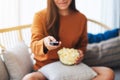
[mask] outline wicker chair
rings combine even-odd
[[[1,47],[0,51],[1,49],[0,53],[6,49],[6,48],[10,48],[14,46],[17,42],[22,41],[26,42],[29,47],[30,42],[31,38],[30,40],[31,33],[30,35],[30,30],[31,24],[26,24],[28,25],[22,25],[8,28],[2,29],[0,29],[0,49]],[[91,23],[99,26],[106,30],[110,30],[111,28],[104,24],[95,20],[89,19],[88,18],[88,22],[90,22]],[[117,72],[115,68],[115,72],[117,76],[115,77],[118,77],[114,80],[119,80],[120,79],[119,75],[120,77],[120,70],[118,69],[117,68]],[[88,25],[89,27],[89,24]]]
[[[0,36],[1,34],[0,39],[0,47],[3,48],[7,48],[15,46],[13,45],[16,44],[16,42],[23,41],[27,42],[28,46],[30,42],[30,35],[31,37],[30,30],[31,24],[26,24],[28,25],[23,25],[12,27],[1,29],[0,30]],[[91,25],[92,22],[92,24],[100,26],[103,28],[108,30],[111,29],[111,28],[104,24],[100,22],[90,19],[88,19],[88,23],[89,21]],[[89,24],[88,25],[89,27]]]

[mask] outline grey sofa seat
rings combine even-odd
[[[120,80],[120,67],[115,67],[117,68],[113,68],[113,69],[115,73],[115,80]]]
[[[12,77],[14,77],[14,79],[11,79],[11,74],[10,73],[12,73],[12,72],[9,72],[10,70],[7,70],[8,66],[7,67],[5,67],[5,64],[2,61],[0,57],[0,80],[16,80],[15,78],[16,78],[17,76],[12,75]],[[28,49],[27,46],[24,43],[21,43],[14,47],[14,48],[11,53],[15,54],[16,55],[18,54],[20,55],[21,54],[21,56],[24,55],[23,53],[27,53],[26,55],[27,55],[27,57],[31,57],[28,55],[27,54],[31,54],[27,52],[27,50]],[[115,80],[120,80],[120,67],[114,67],[114,68],[112,68],[114,70],[115,73]],[[31,70],[29,69],[28,70],[25,68],[24,69],[28,71],[23,71],[25,74],[24,75],[28,73],[30,73]],[[30,61],[28,61],[30,63],[31,66],[29,66],[31,68],[33,65],[31,65],[31,61],[30,58],[29,59]],[[29,64],[26,64],[26,66],[28,67]],[[20,60],[23,61],[23,60],[21,60],[22,59],[22,56]],[[23,66],[21,65],[20,69]],[[23,58],[24,59],[26,60],[26,58]],[[23,73],[19,74],[20,75]],[[8,56],[7,54],[6,56]],[[5,71],[3,72],[3,70]],[[18,76],[19,78],[20,76]],[[22,46],[23,46],[23,47]],[[26,49],[26,50],[25,50]],[[17,51],[18,50],[18,51]],[[17,53],[18,52],[18,53]],[[22,53],[22,54],[21,53]],[[20,58],[20,57],[19,58]],[[17,58],[18,59],[18,58]],[[27,59],[28,60],[28,59]],[[17,68],[17,67],[16,68]],[[16,75],[16,74],[15,74]],[[22,76],[23,77],[23,76]]]

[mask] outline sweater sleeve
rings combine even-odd
[[[41,14],[36,13],[34,17],[33,23],[31,29],[32,34],[31,37],[31,47],[32,51],[37,59],[38,58],[39,58],[40,55],[44,55],[43,56],[45,55],[44,51],[43,47],[44,49],[43,43],[43,39],[45,36],[45,28],[44,30],[45,26],[44,24],[45,24],[43,17],[44,16],[39,15]]]
[[[76,47],[78,50],[82,50],[84,54],[85,54],[88,41],[87,32],[87,20],[86,18],[84,24],[81,37],[79,39],[78,43]]]

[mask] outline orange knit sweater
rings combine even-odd
[[[53,50],[49,51],[45,54],[43,50],[43,38],[47,36],[48,36],[47,30],[46,27],[46,10],[42,10],[42,11],[36,13],[34,17],[33,23],[31,28],[32,36],[31,47],[32,51],[34,54],[34,59],[36,60],[36,64],[34,65],[34,69],[37,70],[41,67],[49,63],[53,62],[57,60],[59,60],[57,53],[57,51],[63,47],[72,48],[80,49],[81,50],[85,53],[86,47],[88,41],[87,36],[87,20],[85,16],[79,12],[74,12],[66,16],[60,16],[60,21],[59,36],[61,43],[62,41],[62,46],[58,49]]]

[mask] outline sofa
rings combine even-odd
[[[32,72],[32,67],[35,62],[33,59],[33,56],[31,52],[29,47],[23,42],[20,42],[14,46],[14,48],[2,50],[0,54],[0,80],[20,80],[27,74],[31,72]],[[99,43],[92,44],[88,44],[87,49],[87,54],[89,55],[84,57],[86,58],[82,61],[90,66],[106,66],[110,67],[114,70],[115,74],[115,80],[120,80],[120,37],[116,37],[116,38],[111,39],[104,41],[103,41]],[[109,55],[107,54],[106,56],[106,53],[109,53]],[[103,52],[99,51],[102,50]],[[111,51],[109,52],[106,51]],[[107,50],[108,49],[110,50]]]

